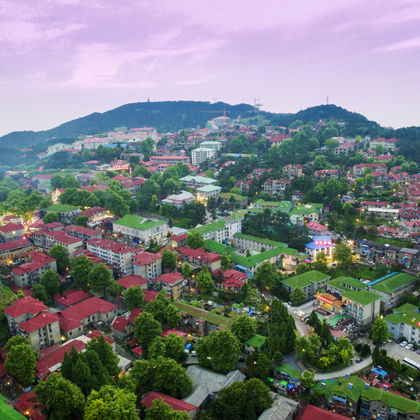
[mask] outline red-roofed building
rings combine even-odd
[[[139,346],[137,347],[136,347],[131,350],[136,356],[140,358],[141,357],[143,352],[141,347]]]
[[[61,311],[60,326],[61,329],[68,338],[75,338],[80,331],[79,328],[81,324],[86,328],[87,326],[100,321],[107,323],[111,322],[117,314],[117,306],[98,297],[95,296],[82,301],[72,306]]]
[[[163,400],[167,404],[175,411],[186,411],[189,415],[191,419],[194,418],[197,413],[197,407],[184,401],[175,398],[165,394],[158,392],[153,391],[148,394],[141,400],[141,404],[147,408],[151,408],[154,400],[159,399]]]
[[[129,191],[133,194],[141,189],[142,185],[146,182],[146,178],[138,177],[132,177],[134,178],[129,178],[129,179],[122,182],[121,183],[122,188]]]
[[[318,407],[313,406],[308,404],[301,415],[297,417],[301,420],[347,420],[350,418],[331,411],[326,410]]]
[[[65,227],[64,226],[62,223],[58,222],[51,222],[47,223],[42,223],[38,226],[40,230],[52,231],[61,230]]]
[[[288,164],[283,167],[283,174],[289,177],[290,178],[298,177],[302,176],[303,172],[302,171],[302,165],[298,164]]]
[[[172,246],[176,248],[176,247],[183,246],[185,245],[186,237],[187,237],[187,233],[181,233],[183,234],[175,235],[175,234],[171,236]]]
[[[318,180],[337,179],[338,179],[339,175],[339,171],[336,169],[325,169],[321,170],[316,170],[314,174],[315,178]]]
[[[111,329],[115,337],[116,337],[121,340],[125,340],[128,338],[129,334],[129,324],[128,319],[125,318],[120,316],[116,316],[111,324]]]
[[[377,138],[370,140],[369,148],[374,149],[379,146],[383,147],[386,151],[388,151],[395,150],[398,142],[399,142],[399,140],[394,138],[389,139],[383,138],[379,137],[381,138]]]
[[[279,134],[271,135],[269,138],[269,142],[273,144],[280,144],[286,140],[287,140],[291,139],[290,135],[289,135],[285,133],[283,133]]]
[[[176,272],[169,273],[163,274],[156,278],[153,282],[160,284],[162,288],[166,290],[172,298],[174,300],[178,299],[181,295],[184,281],[185,280],[181,273]]]
[[[114,354],[116,350],[115,347],[115,341],[112,339],[103,334],[101,331],[95,330],[91,330],[87,335],[88,338],[93,339],[99,340],[99,337],[102,336],[107,343],[111,345],[114,352]]]
[[[102,232],[98,230],[80,226],[74,225],[69,225],[64,228],[64,229],[68,234],[83,240],[83,244],[84,243],[88,240],[94,238],[102,238]]]
[[[76,251],[74,255],[74,257],[78,257],[79,256],[84,255],[92,261],[94,265],[96,265],[100,263],[102,263],[106,265],[106,261],[99,257],[98,257],[92,252],[86,249],[81,249],[83,250]],[[111,271],[113,268],[109,266],[108,267]]]
[[[30,339],[32,349],[38,350],[60,342],[60,333],[57,315],[47,311],[48,307],[40,301],[29,296],[25,297],[16,301],[11,305],[4,309],[8,323],[10,331],[12,335],[19,334]]]
[[[103,259],[107,264],[120,270],[122,273],[129,274],[133,274],[133,265],[132,260],[138,253],[142,252],[142,248],[134,248],[122,243],[106,239],[92,239],[87,242],[87,249],[92,252],[97,256]]]
[[[81,212],[82,215],[86,215],[88,218],[88,226],[92,227],[97,225],[104,219],[110,217],[110,214],[108,210],[104,208],[98,206],[94,206],[94,207],[89,208]]]
[[[23,260],[27,253],[34,249],[33,244],[25,239],[16,240],[0,244],[0,263],[11,265],[12,263]]]
[[[149,280],[150,281],[154,279],[162,274],[162,255],[159,253],[156,254],[145,251],[134,256],[132,261],[134,274],[140,276]]]
[[[150,162],[152,162],[154,166],[158,166],[159,164],[166,163],[173,165],[179,162],[184,163],[189,163],[191,159],[187,156],[186,156],[164,155],[166,156],[151,156],[150,158]]]
[[[142,290],[147,288],[148,280],[140,276],[136,275],[130,275],[117,280],[117,283],[121,285],[124,290],[129,289],[127,288],[141,286]]]
[[[21,394],[14,404],[13,407],[23,415],[27,417],[31,420],[47,420],[47,416],[42,414],[41,410],[45,407],[38,402],[36,394],[33,392],[27,392],[22,394]]]
[[[55,349],[50,352],[39,358],[36,365],[35,372],[36,377],[40,380],[46,379],[48,375],[59,370],[60,370],[62,362],[64,358],[64,353],[70,353],[73,346],[79,352],[83,352],[86,345],[84,341],[76,339],[77,340],[72,340],[65,344]]]
[[[183,262],[188,262],[193,265],[197,267],[208,267],[212,271],[218,271],[221,267],[221,256],[214,252],[207,252],[202,248],[194,249],[187,247],[178,247],[177,250]]]
[[[10,223],[0,226],[0,238],[5,242],[21,239],[22,239],[25,233],[24,227],[22,225],[14,223]]]
[[[63,246],[67,251],[71,258],[73,257],[75,252],[83,248],[83,241],[77,237],[69,235],[65,232],[61,230],[48,231],[44,230],[40,230],[33,233],[31,237],[35,245],[41,248],[48,249],[58,244]]]
[[[313,236],[313,235],[317,236],[327,234],[328,230],[328,228],[321,224],[317,222],[310,222],[306,224],[306,226],[309,230],[309,234]]]
[[[244,284],[247,283],[247,275],[244,273],[237,270],[231,269],[221,271],[222,280],[223,278],[221,285],[224,290],[228,293],[238,293]]]
[[[178,336],[178,337],[182,337],[186,342],[188,335],[188,334],[182,331],[174,329],[167,328],[163,328],[161,336],[166,337],[170,334],[174,334]]]
[[[54,297],[54,301],[58,309],[66,309],[93,296],[90,293],[86,292],[81,289],[73,289],[63,293],[63,295],[58,294]]]
[[[27,263],[22,264],[13,269],[12,270],[13,281],[16,286],[21,287],[26,287],[38,282],[42,276],[47,270],[51,269],[49,265],[46,265],[40,262],[32,261]],[[56,270],[56,263],[55,265],[55,272]]]
[[[158,292],[154,290],[145,290],[143,291],[144,297],[144,302],[147,303],[155,300],[158,294]]]
[[[279,195],[283,194],[287,187],[287,186],[292,182],[283,178],[282,178],[274,180],[270,179],[269,179],[264,182],[263,187],[264,194],[275,195]]]

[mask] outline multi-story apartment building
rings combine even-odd
[[[284,175],[289,177],[290,178],[298,177],[302,176],[303,172],[302,171],[302,165],[298,164],[294,165],[295,164],[288,164],[283,167],[283,173]]]
[[[160,241],[165,238],[168,232],[168,226],[166,221],[162,220],[158,220],[146,219],[136,215],[126,215],[120,219],[113,222],[113,231],[118,234],[119,233],[135,241],[138,241],[142,243],[149,243],[151,240]]]
[[[43,253],[33,251],[30,254],[31,261],[20,265],[16,267],[12,270],[13,281],[16,286],[21,287],[25,287],[33,284],[39,281],[43,274],[48,270],[57,271],[56,260],[48,255]]]
[[[192,158],[192,165],[199,165],[203,162],[210,159],[214,159],[216,155],[216,149],[212,148],[203,148],[201,147],[196,149],[192,150],[191,154]]]
[[[92,239],[87,242],[87,249],[110,265],[125,274],[133,274],[133,266],[132,261],[133,257],[142,251],[141,248],[134,248],[122,243],[106,239]]]
[[[208,267],[211,272],[215,271],[220,270],[221,266],[221,256],[214,252],[206,252],[203,248],[194,249],[187,247],[178,247],[177,250],[183,262],[187,262],[191,264],[195,268]]]
[[[287,187],[290,183],[290,181],[283,178],[281,178],[276,180],[268,179],[268,180],[264,182],[263,188],[264,194],[273,195],[282,195],[285,191]]]
[[[242,221],[239,219],[222,219],[212,223],[197,227],[193,230],[196,230],[203,234],[205,240],[210,239],[221,243],[226,241],[231,240],[235,233],[240,233],[242,229]]]
[[[50,212],[59,213],[60,221],[68,224],[73,223],[76,218],[80,213],[80,209],[78,207],[66,204],[55,204],[45,209],[47,213],[52,213]]]
[[[38,350],[56,344],[60,343],[61,336],[60,332],[58,315],[53,313],[48,312],[48,307],[40,301],[29,296],[25,297],[16,301],[11,305],[4,309],[10,332],[13,335],[19,334],[30,339],[31,345],[34,350]]]
[[[218,181],[216,179],[202,176],[197,176],[187,175],[187,176],[180,178],[179,181],[183,184],[191,188],[198,188],[204,186],[213,184]]]
[[[211,185],[207,185],[199,188],[197,188],[197,200],[202,202],[206,202],[210,199],[216,199],[220,196],[222,189],[220,186]]]
[[[325,288],[325,284],[331,277],[328,275],[315,270],[313,270],[286,279],[281,282],[287,290],[291,293],[295,288],[299,288],[303,290],[308,297],[315,295],[318,290]]]
[[[408,303],[394,309],[392,314],[386,316],[385,319],[388,325],[388,330],[396,340],[403,337],[408,341],[420,345],[420,314],[417,306]]]
[[[64,247],[67,251],[70,257],[73,257],[75,253],[83,248],[83,240],[78,238],[74,236],[69,235],[65,232],[61,230],[57,230],[51,231],[40,230],[32,234],[32,239],[35,245],[40,248],[48,249],[56,245],[60,245]]]
[[[205,141],[200,143],[200,148],[211,149],[213,149],[217,151],[220,151],[222,146],[222,143],[217,141]]]
[[[0,244],[0,263],[11,265],[15,262],[19,261],[23,261],[28,252],[34,249],[33,244],[25,239],[19,239],[21,240],[12,241]]]
[[[183,284],[185,280],[180,272],[172,272],[170,273],[162,274],[162,275],[153,280],[153,282],[158,284],[162,289],[166,290],[173,300],[175,300],[182,296],[182,292]]]
[[[151,156],[149,161],[157,165],[163,163],[167,163],[171,165],[173,165],[180,162],[186,164],[190,162],[190,158],[187,156],[170,155],[166,155],[162,156]]]
[[[82,239],[84,244],[89,240],[95,238],[102,238],[102,232],[98,230],[80,226],[74,225],[69,225],[64,228],[64,232],[65,230],[69,235]]]
[[[132,261],[134,274],[145,278],[150,281],[158,277],[162,274],[162,254],[156,254],[145,251],[134,256]]]

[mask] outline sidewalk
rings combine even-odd
[[[315,378],[314,376],[315,381],[318,381],[328,379],[336,378],[345,376],[345,374],[353,374],[367,367],[372,364],[372,358],[370,355],[368,358],[359,363],[354,363],[353,365],[345,367],[345,368],[338,371],[326,373],[324,374],[315,374]]]

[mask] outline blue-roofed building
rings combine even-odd
[[[331,258],[334,251],[334,243],[331,236],[313,236],[312,242],[305,244],[305,253],[310,255],[313,262],[319,253],[324,253]]]

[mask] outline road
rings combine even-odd
[[[371,356],[359,363],[355,363],[354,359],[352,365],[340,370],[328,373],[322,374],[319,373],[315,374],[315,381],[318,381],[327,379],[331,379],[345,376],[347,374],[353,374],[367,367],[372,364],[372,358]]]

